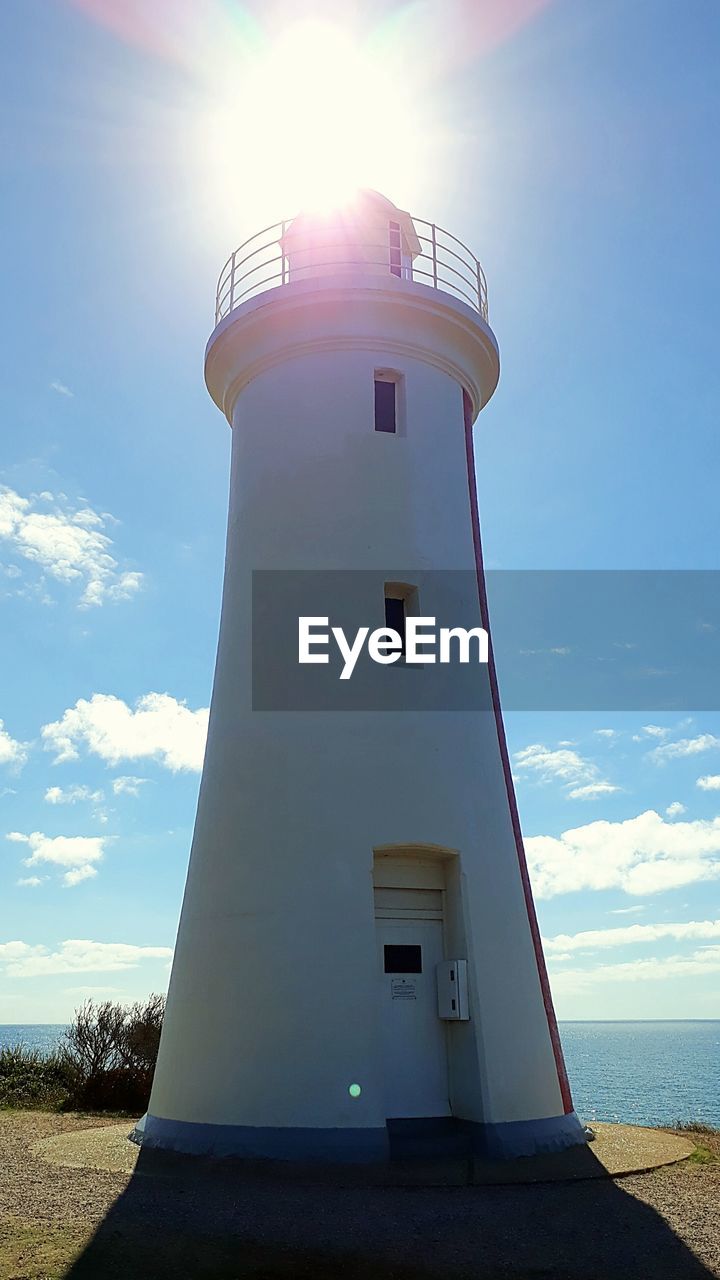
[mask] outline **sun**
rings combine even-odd
[[[317,20],[304,20],[286,27],[274,42],[263,47],[227,84],[214,105],[211,126],[202,130],[207,164],[214,169],[222,200],[232,199],[246,222],[254,216],[278,219],[304,207],[325,210],[344,204],[358,187],[374,187],[397,198],[412,185],[418,128],[408,86],[390,49],[360,44],[347,29]]]

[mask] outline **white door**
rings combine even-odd
[[[376,919],[377,926],[386,1118],[450,1116],[446,1037],[445,1026],[437,1015],[436,964],[443,959],[442,921],[438,920],[403,920]]]

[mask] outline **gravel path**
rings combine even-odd
[[[720,1163],[686,1163],[616,1180],[513,1187],[357,1188],[272,1182],[256,1176],[248,1178],[221,1165],[206,1168],[189,1159],[158,1164],[140,1157],[135,1175],[45,1164],[32,1153],[35,1142],[62,1132],[108,1125],[108,1119],[26,1113],[0,1113],[0,1280],[38,1280],[67,1274],[69,1280],[161,1280],[306,1278],[314,1280],[402,1280],[463,1277],[478,1280],[705,1280],[720,1277]],[[67,1258],[80,1251],[80,1260],[68,1270],[42,1257],[42,1241],[58,1238]],[[702,1135],[697,1138],[720,1158],[720,1138]]]

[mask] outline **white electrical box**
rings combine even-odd
[[[467,959],[441,961],[436,967],[438,1003],[438,1017],[445,1020],[469,1020]]]

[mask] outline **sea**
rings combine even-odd
[[[720,1127],[720,1021],[604,1021],[560,1022],[560,1032],[576,1110],[584,1121],[610,1121],[651,1125],[671,1125],[677,1121],[703,1123]],[[64,1025],[0,1025],[0,1048],[19,1043],[47,1054],[59,1044]]]

